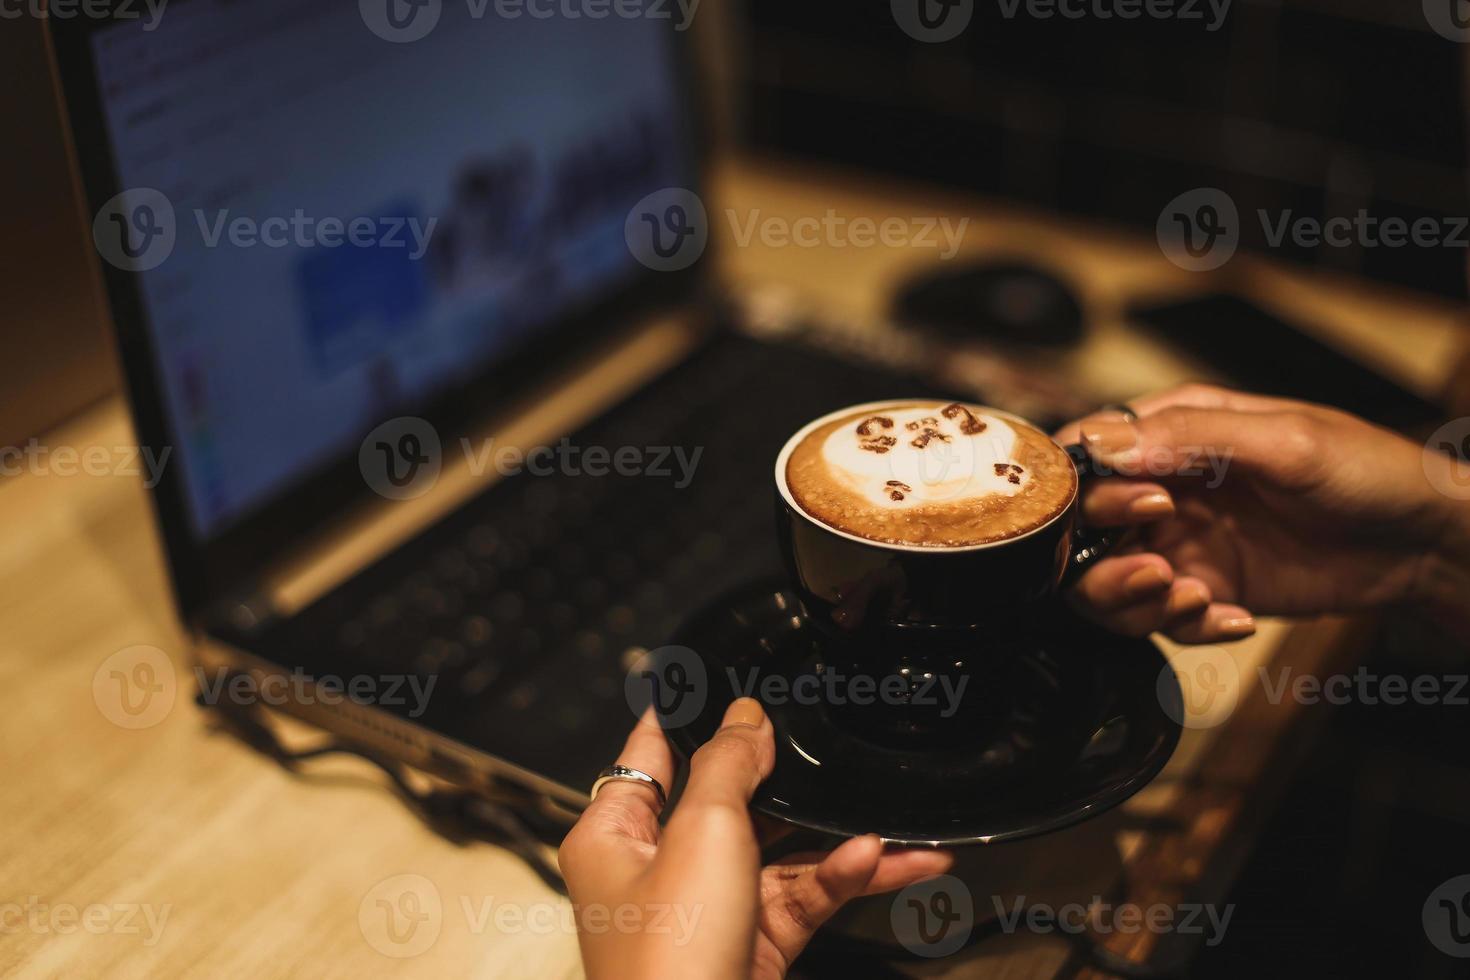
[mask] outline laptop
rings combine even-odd
[[[683,34],[663,18],[501,18],[493,5],[400,3],[312,4],[291,0],[172,0],[155,20],[142,5],[116,3],[109,18],[52,19],[53,50],[140,443],[169,455],[151,492],[179,614],[195,641],[200,687],[247,677],[262,700],[359,746],[470,788],[508,779],[575,810],[634,722],[624,681],[643,653],[665,644],[682,618],[728,589],[778,573],[768,469],[785,437],[809,419],[849,403],[916,394],[915,379],[809,347],[763,342],[732,328],[707,273],[710,256],[669,264],[665,242],[637,243],[672,213],[655,203],[699,194],[700,158]]]

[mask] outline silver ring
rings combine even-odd
[[[609,782],[624,781],[647,785],[655,791],[658,807],[663,808],[666,803],[666,793],[660,782],[653,777],[639,770],[619,764],[615,764],[601,770],[590,791],[590,798],[595,801],[602,787]]]
[[[1136,423],[1139,418],[1138,413],[1129,405],[1125,403],[1113,403],[1102,406],[1099,411],[1107,411],[1116,412],[1123,415],[1126,421],[1130,423]]]

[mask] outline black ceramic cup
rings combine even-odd
[[[1080,527],[1078,492],[1088,474],[1086,453],[1079,447],[1063,448],[1076,466],[1069,503],[1050,521],[1028,532],[996,542],[960,547],[938,547],[887,543],[863,538],[830,526],[801,509],[786,483],[787,463],[796,446],[812,431],[836,419],[924,401],[916,398],[852,406],[814,420],[790,437],[777,458],[775,468],[777,537],[785,565],[811,625],[819,630],[830,653],[828,660],[847,670],[867,672],[880,679],[888,675],[968,677],[972,694],[996,688],[1015,653],[1033,650],[1047,620],[1056,616],[1055,595],[1063,582],[1100,557],[1111,544],[1107,536]],[[883,716],[898,728],[918,730],[932,727],[922,712]],[[1010,414],[987,408],[985,413],[1024,425],[1031,424]]]

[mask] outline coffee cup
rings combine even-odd
[[[836,642],[893,655],[934,650],[1005,650],[1026,642],[1044,617],[1054,614],[1053,597],[1064,582],[1101,556],[1111,543],[1107,535],[1080,526],[1078,492],[1087,474],[1087,455],[1081,447],[1063,448],[1026,420],[992,408],[915,398],[846,407],[810,422],[788,440],[775,463],[777,540],[793,586],[813,624]],[[914,479],[915,461],[931,457],[937,448],[959,452],[957,466],[929,482],[940,490],[926,495]],[[886,490],[905,497],[884,503]]]

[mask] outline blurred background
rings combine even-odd
[[[1419,4],[1374,0],[1235,0],[1222,8],[1180,0],[1172,18],[1099,18],[1084,4],[1062,6],[1083,16],[1028,17],[1025,4],[975,3],[969,26],[951,42],[920,44],[898,29],[887,3],[744,1],[735,17],[743,40],[735,46],[733,87],[741,142],[753,148],[941,183],[1042,209],[1151,232],[1159,214],[1161,188],[1216,187],[1233,196],[1243,213],[1260,209],[1322,220],[1366,210],[1380,218],[1455,218],[1467,213],[1464,48],[1435,33]],[[1464,251],[1288,247],[1275,256],[1457,298],[1466,295]],[[1259,224],[1245,222],[1243,246],[1266,247]]]
[[[791,5],[772,0],[706,0],[692,22],[698,41],[707,133],[717,150],[974,193],[1003,209],[1017,207],[1151,236],[1169,197],[1196,188],[1217,188],[1230,196],[1240,210],[1239,245],[1282,262],[1437,297],[1466,297],[1467,248],[1426,248],[1272,242],[1256,213],[1321,221],[1368,212],[1375,220],[1432,218],[1449,228],[1470,210],[1466,165],[1465,47],[1444,37],[1417,6],[1370,0],[1336,3],[1290,0],[1181,1],[1170,17],[1030,16],[1025,5],[960,2],[950,20],[967,24],[953,40],[927,44],[899,27],[889,3],[818,0]],[[0,406],[0,434],[33,432],[108,390],[112,373],[100,357],[100,300],[88,274],[87,246],[67,175],[64,136],[49,84],[42,22],[23,18],[6,21],[0,40],[6,118],[26,137],[27,152],[8,155],[3,164],[7,184],[31,189],[13,200],[11,233],[1,245],[8,310],[45,313],[51,328],[39,337],[12,330],[0,337],[21,395]]]

